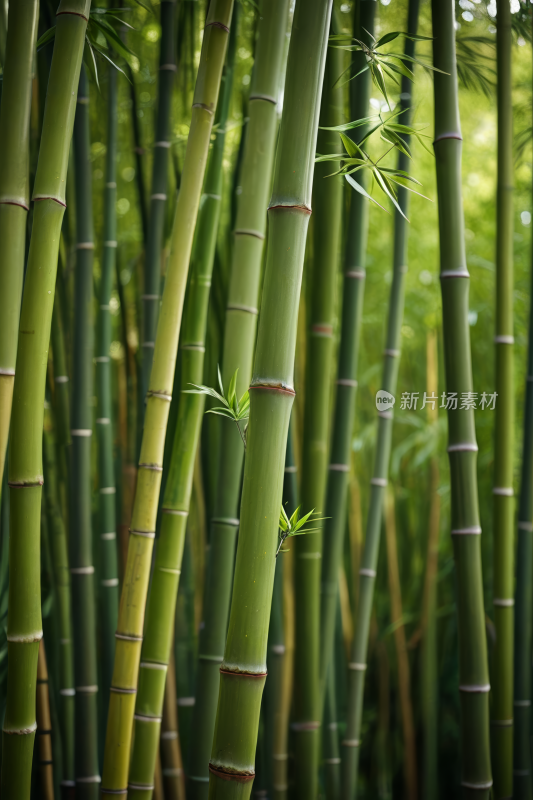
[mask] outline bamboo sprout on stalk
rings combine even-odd
[[[356,797],[359,760],[365,673],[367,665],[368,640],[372,610],[383,510],[384,495],[388,480],[393,418],[392,410],[379,410],[378,415],[378,429],[365,541],[359,574],[358,603],[348,682],[348,712],[346,736],[343,742],[343,791],[346,797]],[[394,238],[393,271],[387,322],[386,344],[383,355],[383,368],[381,388],[392,395],[396,394],[400,354],[400,332],[403,319],[405,274],[407,270],[407,236],[406,217],[408,206],[408,193],[405,187],[400,187],[398,193],[397,210],[394,215]],[[408,36],[405,43],[405,57],[413,59],[418,17],[419,0],[410,0],[408,16]],[[411,101],[410,77],[402,75],[401,103],[403,124],[409,125],[409,113],[407,101]],[[408,175],[408,155],[400,149],[398,156],[398,171]],[[404,142],[407,147],[408,137],[404,136]]]
[[[204,404],[203,394],[188,390],[188,386],[201,381],[203,373],[207,316],[223,185],[223,154],[232,91],[238,20],[238,13],[234,14],[229,40],[226,66],[216,118],[217,126],[216,137],[206,173],[204,197],[198,218],[196,238],[192,261],[191,278],[181,340],[181,394],[170,463],[163,501],[161,529],[156,548],[153,573],[147,605],[136,706],[134,740],[129,779],[129,795],[132,799],[149,797],[159,740],[160,726],[163,708],[165,681],[172,646],[176,600],[181,569],[187,519],[189,514],[194,470]]]
[[[457,572],[457,609],[459,652],[459,685],[461,709],[462,774],[461,783],[464,797],[488,800],[492,784],[489,737],[489,683],[482,579],[479,514],[476,471],[477,449],[473,409],[450,409],[448,413],[449,443],[448,447],[451,479],[451,522],[454,553]],[[469,275],[466,264],[461,186],[461,159],[462,141],[459,115],[455,48],[454,5],[452,0],[432,0],[433,40],[434,65],[443,72],[436,72],[434,79],[435,109],[435,149],[439,218],[441,281],[444,346],[447,390],[460,393],[472,391],[472,374],[468,317]]]
[[[343,182],[340,176],[329,178],[331,165],[323,162],[315,165],[313,250],[311,304],[309,323],[303,439],[301,496],[303,509],[314,507],[322,511],[326,492],[328,445],[330,425],[331,382],[334,372],[333,325],[336,306],[336,295],[342,216]],[[317,797],[321,709],[319,683],[320,641],[320,581],[322,550],[322,533],[320,529],[315,533],[295,541],[295,709],[294,738],[297,797],[308,800]],[[342,72],[342,50],[330,47],[327,54],[320,122],[322,126],[336,127],[343,122],[342,104],[343,92],[337,85]],[[319,152],[334,151],[338,135],[330,130],[319,130],[317,145]]]
[[[8,683],[6,711],[3,728],[3,751],[1,785],[2,798],[25,800],[30,796],[31,765],[35,730],[35,695],[38,648],[42,633],[40,586],[40,527],[42,482],[42,437],[46,370],[54,295],[60,231],[65,207],[64,195],[69,149],[73,128],[77,93],[90,0],[61,0],[56,17],[56,34],[46,99],[39,156],[34,186],[34,213],[21,313],[12,417],[9,474],[10,496],[10,572],[8,627]]]
[[[209,797],[247,799],[251,794],[261,701],[266,674],[267,639],[274,578],[276,545],[289,420],[294,397],[293,380],[298,305],[313,183],[313,155],[315,150],[331,9],[329,0],[297,1],[289,50],[284,106],[277,150],[272,197],[268,211],[269,223],[266,266],[256,353],[250,391],[250,407],[237,553],[228,633],[223,661],[220,667],[220,688],[210,766]]]
[[[492,691],[491,726],[492,756],[495,800],[502,800],[511,796],[513,787],[513,711],[514,541],[513,460],[514,454],[514,417],[513,314],[513,171],[513,122],[511,56],[512,44],[510,0],[498,0],[497,5],[497,165],[496,276],[495,384],[498,400],[495,412],[493,562],[493,600],[496,637],[491,671]]]
[[[251,376],[259,300],[260,275],[266,225],[266,215],[278,121],[276,109],[283,58],[288,6],[287,0],[262,0],[258,23],[258,35],[249,103],[249,120],[244,134],[246,138],[241,171],[242,177],[235,228],[223,347],[222,368],[222,384],[227,387],[233,374],[238,369],[236,389],[237,397],[241,397],[248,385]],[[197,701],[193,711],[191,754],[189,764],[189,790],[193,800],[207,798],[208,764],[212,746],[219,681],[219,668],[223,655],[230,603],[243,455],[243,445],[235,426],[222,421],[219,474],[211,532],[204,611],[199,650],[197,686]]]
[[[164,443],[170,404],[188,267],[220,82],[233,6],[232,0],[213,0],[208,10],[193,105],[191,124],[174,221],[167,274],[158,324],[146,409],[127,560],[119,612],[116,648],[108,717],[102,794],[106,797],[127,789],[129,761],[145,609],[161,480]]]
[[[17,351],[17,336],[22,293],[26,238],[26,222],[29,205],[29,143],[33,53],[36,36],[39,3],[35,0],[21,0],[10,4],[8,22],[9,33],[7,37],[5,56],[2,60],[3,72],[0,118],[0,239],[2,243],[0,257],[0,479],[3,475],[9,433]]]
[[[143,304],[141,397],[146,394],[150,376],[160,300],[161,260],[167,193],[170,144],[170,123],[172,95],[176,72],[175,41],[175,18],[176,0],[162,0],[160,5],[161,13],[161,37],[159,70],[158,103],[155,132],[153,169],[144,271],[144,292],[141,299]]]

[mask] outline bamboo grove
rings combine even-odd
[[[0,782],[1,800],[93,800],[126,796],[136,800],[361,800],[399,798],[407,800],[532,800],[533,486],[532,162],[533,6],[528,0],[153,0],[3,0],[0,7]]]

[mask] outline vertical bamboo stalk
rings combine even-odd
[[[451,518],[454,555],[456,564],[459,648],[459,687],[461,703],[462,780],[463,797],[479,800],[488,800],[492,784],[489,739],[489,684],[483,598],[479,515],[476,472],[477,449],[473,410],[448,409],[449,443],[448,448],[451,478]],[[455,48],[454,5],[452,0],[432,0],[434,66],[445,74],[435,73],[434,82],[435,104],[435,149],[439,215],[440,250],[444,346],[447,390],[457,392],[457,397],[472,390],[472,375],[468,318],[468,298],[469,282],[464,245],[464,224],[461,191],[461,156],[462,142],[459,114]]]
[[[93,257],[94,253],[92,203],[92,173],[90,159],[89,116],[89,87],[85,68],[81,67],[74,132],[76,215],[76,262],[74,280],[73,384],[72,401],[72,463],[70,535],[70,566],[72,586],[74,649],[74,672],[76,693],[75,712],[75,769],[77,798],[97,799],[99,794],[97,674],[95,593],[92,536],[91,491],[92,402],[93,390]]]
[[[398,561],[397,535],[396,529],[394,495],[391,489],[387,492],[385,518],[385,527],[387,551],[388,580],[390,596],[391,612],[391,623],[396,625],[394,634],[398,673],[398,689],[402,722],[402,727],[404,750],[404,767],[405,795],[406,800],[416,800],[418,795],[417,776],[417,766],[414,719],[411,695],[410,670],[404,624],[402,620],[403,615],[401,589]]]
[[[278,121],[276,111],[287,19],[288,0],[262,1],[259,24],[242,166],[242,191],[239,197],[226,312],[222,364],[223,383],[226,387],[234,372],[238,368],[237,393],[241,397],[250,380],[256,331],[261,265],[266,227],[266,215]],[[207,796],[209,775],[208,766],[213,739],[219,681],[219,669],[223,656],[231,593],[243,455],[242,442],[234,426],[224,420],[221,427],[220,456],[214,513],[212,521],[203,616],[204,625],[201,631],[197,672],[197,703],[194,707],[189,776],[189,790],[192,800],[204,800]]]
[[[302,507],[306,512],[312,509],[322,512],[326,491],[328,444],[330,428],[331,385],[334,372],[333,325],[335,312],[342,215],[343,181],[341,177],[327,177],[332,171],[329,163],[320,163],[315,166],[315,192],[314,252],[312,268],[312,291],[307,348],[301,491]],[[295,709],[294,735],[296,791],[298,798],[315,799],[318,789],[321,705],[319,684],[320,640],[320,581],[322,550],[322,531],[294,539],[295,563]],[[321,126],[337,126],[343,122],[343,90],[333,86],[342,72],[342,51],[330,47],[327,55],[320,121]],[[319,152],[335,152],[338,147],[338,134],[320,130],[317,144]]]
[[[514,540],[513,460],[514,442],[513,285],[513,119],[511,62],[512,42],[510,0],[500,0],[497,4],[497,165],[496,274],[495,387],[498,397],[495,413],[493,564],[493,601],[496,636],[491,674],[492,682],[491,734],[495,800],[502,800],[512,795],[513,781],[513,712]]]
[[[129,761],[142,638],[143,625],[161,480],[164,443],[168,419],[188,267],[220,82],[234,0],[213,0],[208,11],[193,105],[190,131],[175,216],[167,274],[159,319],[147,400],[138,474],[124,582],[121,596],[114,667],[109,707],[102,792],[104,797],[127,791]],[[174,573],[168,573],[171,579],[178,578]]]
[[[356,797],[365,674],[367,666],[368,639],[372,609],[382,523],[384,495],[388,482],[393,420],[393,410],[378,411],[378,432],[364,547],[359,575],[358,603],[351,659],[349,663],[348,696],[348,715],[343,761],[343,791],[346,797]],[[407,271],[407,227],[405,217],[396,211],[394,217],[393,277],[390,295],[387,324],[386,344],[383,354],[383,371],[381,388],[392,395],[396,395],[401,343],[401,327],[403,319],[405,275]],[[408,78],[402,77],[401,107],[403,124],[409,124],[410,116],[408,103],[411,99],[411,85]],[[409,0],[407,31],[414,34],[418,25],[419,0]],[[408,209],[408,191],[399,187],[398,203],[406,216]],[[409,171],[408,157],[399,152],[398,161],[399,169]],[[405,54],[414,57],[414,42],[405,40]]]
[[[61,0],[56,17],[56,35],[47,92],[39,157],[33,195],[35,204],[20,323],[11,431],[12,440],[9,469],[10,501],[10,577],[7,633],[8,643],[8,678],[7,701],[3,730],[1,794],[6,799],[28,800],[30,793],[31,766],[35,731],[35,688],[39,642],[42,637],[40,585],[40,524],[42,485],[42,438],[46,371],[57,264],[60,231],[65,207],[64,197],[69,148],[74,120],[76,91],[78,85],[90,0]]]
[[[162,719],[160,749],[165,800],[185,800],[185,783],[178,727],[177,708],[176,677],[175,659],[173,649],[171,649],[166,679]]]
[[[49,685],[44,639],[40,639],[39,646],[37,677],[36,708],[38,755],[38,762],[40,777],[40,796],[45,800],[54,800],[53,762],[52,755],[52,724],[50,710]]]
[[[284,105],[274,175],[273,193],[269,209],[267,257],[256,353],[250,391],[251,398],[239,533],[229,627],[224,657],[220,670],[220,689],[210,767],[209,798],[249,798],[251,793],[261,700],[266,674],[266,655],[288,427],[294,397],[293,378],[298,307],[314,170],[313,165],[331,10],[330,0],[297,1],[289,51]]]
[[[176,600],[181,569],[186,527],[190,507],[194,471],[204,405],[204,396],[188,393],[192,385],[202,383],[208,307],[223,187],[223,162],[225,137],[233,83],[233,71],[236,49],[238,12],[233,18],[229,40],[226,67],[216,119],[218,125],[214,144],[206,174],[204,198],[199,215],[187,306],[184,319],[181,346],[181,394],[170,463],[163,501],[161,529],[156,549],[153,573],[147,605],[135,716],[135,732],[129,779],[129,797],[134,799],[150,798],[155,756],[158,751],[161,716],[163,708],[165,680],[172,645]]]
[[[17,351],[17,341],[24,269],[27,213],[29,208],[29,146],[32,69],[39,5],[38,0],[22,0],[9,4],[8,29],[3,73],[0,118],[0,240],[2,244],[0,255],[0,477],[3,476],[10,424]]]
[[[142,356],[141,397],[145,396],[148,386],[153,357],[160,300],[161,262],[168,180],[170,143],[170,122],[172,99],[172,92],[177,68],[175,52],[175,18],[176,0],[162,0],[160,7],[161,32],[157,115],[156,119],[152,181],[144,272],[143,317],[141,351]]]
[[[335,679],[335,657],[330,662],[326,685],[326,692],[324,714],[324,723],[323,740],[325,772],[326,796],[327,800],[339,800],[341,785],[341,761],[339,747],[338,722]]]
[[[115,647],[115,634],[118,616],[119,583],[116,532],[116,490],[113,451],[113,411],[111,377],[110,349],[112,332],[111,327],[110,300],[116,268],[117,236],[116,213],[116,159],[117,137],[117,72],[113,66],[108,71],[107,124],[107,144],[105,173],[103,249],[98,311],[95,368],[97,405],[96,431],[98,450],[100,569],[100,604],[103,699],[104,720],[107,711]]]
[[[422,789],[424,800],[438,800],[438,677],[437,644],[437,581],[440,525],[440,498],[438,491],[440,480],[437,454],[431,458],[430,471],[430,504],[425,581],[423,599],[423,615],[421,661],[421,694],[423,763],[422,768]],[[437,335],[435,330],[430,330],[427,337],[427,394],[438,395],[438,372]],[[436,426],[438,417],[438,407],[436,403],[426,405],[429,424]]]

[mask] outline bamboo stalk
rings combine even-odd
[[[324,715],[323,750],[324,748],[325,780],[326,796],[327,800],[339,800],[341,787],[341,761],[339,748],[338,721],[335,680],[335,666],[334,657],[330,662],[326,685],[326,691]]]
[[[266,214],[277,130],[276,102],[278,96],[287,19],[288,0],[273,0],[267,3],[262,0],[258,23],[258,34],[242,166],[242,191],[239,197],[226,312],[222,364],[222,377],[225,387],[238,368],[237,395],[241,397],[250,380],[257,322],[261,266],[266,226]],[[221,428],[221,437],[217,487],[211,533],[203,616],[204,624],[200,636],[197,682],[197,701],[193,714],[189,777],[189,790],[192,800],[206,799],[209,775],[208,766],[213,739],[219,681],[219,668],[223,655],[231,593],[243,455],[242,443],[234,425],[223,421]]]
[[[513,780],[513,714],[514,540],[513,462],[514,450],[514,409],[513,316],[513,240],[514,232],[513,209],[513,119],[511,62],[512,42],[510,0],[500,0],[497,4],[497,171],[496,270],[495,389],[499,397],[495,411],[493,565],[493,599],[496,640],[492,657],[492,669],[491,742],[495,800],[501,800],[512,796]]]
[[[297,1],[289,52],[284,105],[279,138],[269,219],[267,257],[256,353],[250,391],[251,398],[239,533],[229,626],[224,658],[220,668],[220,688],[210,769],[210,798],[249,798],[255,773],[254,765],[261,700],[266,674],[267,639],[273,586],[288,426],[294,397],[293,380],[298,304],[310,208],[313,177],[313,157],[315,149],[331,9],[329,0]]]
[[[37,675],[36,709],[38,752],[37,763],[39,767],[40,779],[40,796],[45,800],[54,800],[53,760],[52,755],[52,723],[50,711],[49,684],[44,639],[40,638],[39,647]]]
[[[328,448],[330,425],[331,384],[334,372],[333,325],[335,312],[342,216],[343,182],[341,177],[327,177],[332,171],[329,163],[320,163],[315,166],[314,206],[315,210],[311,300],[307,345],[301,495],[303,509],[323,512],[326,488]],[[320,581],[322,550],[322,531],[295,539],[295,684],[294,731],[296,796],[308,800],[317,796],[320,741],[319,727],[322,711],[319,678],[320,650]],[[320,119],[321,126],[337,126],[343,122],[343,91],[334,85],[342,72],[342,50],[329,48],[327,56]],[[317,143],[318,153],[335,152],[338,147],[338,135],[333,132],[320,130]],[[337,596],[337,585],[335,581],[335,600]]]
[[[422,791],[425,800],[438,800],[438,705],[437,618],[437,585],[440,521],[440,497],[438,490],[440,481],[438,459],[436,455],[431,458],[430,471],[430,504],[425,581],[424,585],[421,663],[421,701],[423,740]],[[427,337],[427,394],[438,394],[438,364],[436,331],[430,330]],[[436,425],[438,417],[438,408],[436,403],[427,405],[428,424]]]
[[[343,791],[346,797],[356,797],[365,675],[367,664],[368,641],[380,542],[384,495],[388,482],[393,420],[392,410],[378,411],[378,431],[365,540],[359,573],[358,602],[352,651],[349,667],[348,690],[348,713],[346,737],[343,743]],[[388,311],[386,341],[383,357],[382,389],[394,396],[397,390],[397,380],[401,350],[401,327],[403,319],[405,274],[407,270],[407,230],[405,217],[396,210],[394,217],[394,237],[393,274]],[[402,89],[400,101],[403,124],[409,124],[410,117],[408,104],[411,100],[411,85],[408,78],[402,77]],[[418,25],[419,0],[409,0],[407,31],[415,35]],[[399,187],[398,203],[404,214],[408,212],[408,191]],[[398,158],[399,169],[409,171],[408,157],[400,152]],[[414,42],[405,40],[405,54],[414,57]]]
[[[448,409],[449,444],[448,448],[451,478],[451,518],[454,553],[457,571],[457,611],[459,642],[459,685],[461,704],[462,784],[464,798],[488,799],[492,785],[489,738],[489,684],[484,611],[476,469],[477,451],[473,410]],[[446,379],[447,391],[457,391],[457,397],[472,390],[472,376],[468,319],[468,296],[469,282],[464,245],[464,224],[461,191],[461,134],[457,95],[457,79],[455,49],[454,6],[452,0],[432,0],[434,66],[448,74],[435,73],[434,82],[435,104],[435,149],[439,215],[441,281]]]
[[[160,749],[165,800],[185,800],[185,783],[178,727],[175,659],[173,648],[171,648],[166,680],[162,719]]]
[[[156,119],[152,179],[144,271],[144,293],[141,298],[143,306],[143,317],[141,351],[142,356],[141,396],[144,397],[148,388],[153,356],[160,300],[161,261],[168,182],[170,142],[170,123],[173,88],[177,69],[175,50],[175,18],[176,0],[162,0],[160,7],[161,32],[157,115]]]
[[[400,578],[399,571],[394,496],[390,488],[386,499],[385,526],[387,553],[388,579],[391,609],[391,623],[395,625],[394,634],[398,671],[398,689],[402,721],[402,728],[404,748],[404,768],[405,796],[407,800],[416,800],[418,795],[415,732],[413,709],[411,694],[410,670],[404,624],[402,620],[403,615]]]
[[[0,477],[3,476],[10,424],[17,351],[17,341],[24,269],[26,237],[26,223],[29,206],[29,140],[33,55],[36,37],[39,3],[35,0],[22,0],[10,4],[5,56],[2,60],[3,72],[0,120],[0,238],[2,244],[0,255]]]
[[[218,94],[233,4],[233,0],[213,0],[208,11],[193,105],[190,131],[175,216],[167,274],[158,325],[146,410],[127,561],[120,605],[115,660],[110,698],[104,763],[103,796],[112,796],[115,791],[126,791],[145,608],[161,479],[164,443],[171,397],[184,296],[191,250],[214,115]],[[178,576],[168,573],[174,580]]]
[[[129,796],[133,799],[150,798],[155,756],[158,750],[160,725],[163,707],[165,680],[172,645],[176,600],[181,569],[186,526],[190,508],[194,469],[204,407],[204,396],[189,393],[191,386],[202,383],[208,307],[223,187],[223,161],[226,130],[232,92],[238,16],[236,11],[233,20],[229,40],[226,66],[216,119],[218,125],[214,144],[206,174],[204,197],[198,220],[187,305],[184,319],[181,346],[181,393],[168,475],[163,499],[161,528],[156,550],[153,573],[147,605],[135,717],[135,732],[129,779]]]
[[[321,586],[320,629],[320,673],[322,706],[325,698],[326,678],[333,653],[339,570],[342,558],[346,515],[346,508],[357,385],[357,368],[364,294],[366,250],[368,225],[368,200],[360,194],[352,191],[344,259],[344,271],[340,345],[337,375],[335,405],[332,426],[330,460],[325,507],[324,536],[328,543],[323,553]],[[368,70],[351,82],[351,119],[360,119],[368,115],[371,82]],[[370,0],[361,0],[356,9],[357,16],[354,22],[354,36],[360,38],[373,33],[376,9],[376,4]],[[362,67],[362,53],[353,53],[353,72],[357,74]],[[366,187],[366,175],[358,172],[357,180]]]
[[[54,295],[60,231],[65,207],[64,196],[69,149],[74,121],[75,102],[90,4],[89,0],[61,0],[56,17],[56,34],[45,107],[40,150],[34,187],[34,213],[21,314],[11,430],[12,444],[9,469],[10,501],[10,574],[8,624],[8,683],[6,711],[3,728],[3,751],[1,785],[2,798],[25,800],[30,796],[31,765],[35,730],[35,687],[39,641],[42,637],[40,585],[40,524],[42,484],[42,438],[46,369]]]
[[[95,367],[97,406],[96,430],[98,450],[100,569],[100,605],[103,699],[104,720],[108,705],[115,647],[115,634],[118,616],[119,587],[116,530],[116,484],[113,454],[113,405],[112,400],[110,350],[112,331],[111,326],[110,301],[116,268],[117,236],[116,213],[116,160],[117,138],[117,72],[113,66],[108,71],[107,124],[107,144],[105,174],[103,248],[98,311]]]
[[[516,605],[514,637],[514,708],[515,726],[513,764],[514,775],[513,786],[513,796],[518,800],[533,800],[533,783],[531,773],[530,727],[531,723],[531,681],[533,585],[533,445],[533,316],[530,304],[527,363],[524,410],[524,424],[517,531],[516,586]],[[531,285],[533,290],[533,243],[530,254],[531,272]],[[533,292],[529,303],[533,301]]]

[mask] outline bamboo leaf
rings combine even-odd
[[[345,175],[346,179],[351,186],[359,193],[375,204],[387,213],[389,213],[386,208],[385,208],[377,201],[373,197],[367,193],[363,187],[358,183],[349,175]]]
[[[227,401],[230,406],[234,407],[234,402],[236,398],[236,386],[238,371],[238,367],[232,377],[229,385],[227,397]],[[238,411],[238,402],[235,410]]]
[[[49,29],[41,36],[37,42],[36,46],[37,52],[38,52],[50,42],[55,38],[56,30],[56,26],[54,26]]]
[[[398,37],[402,35],[402,32],[397,31],[393,32],[390,32],[381,37],[376,43],[376,47],[379,47],[392,41]]]

